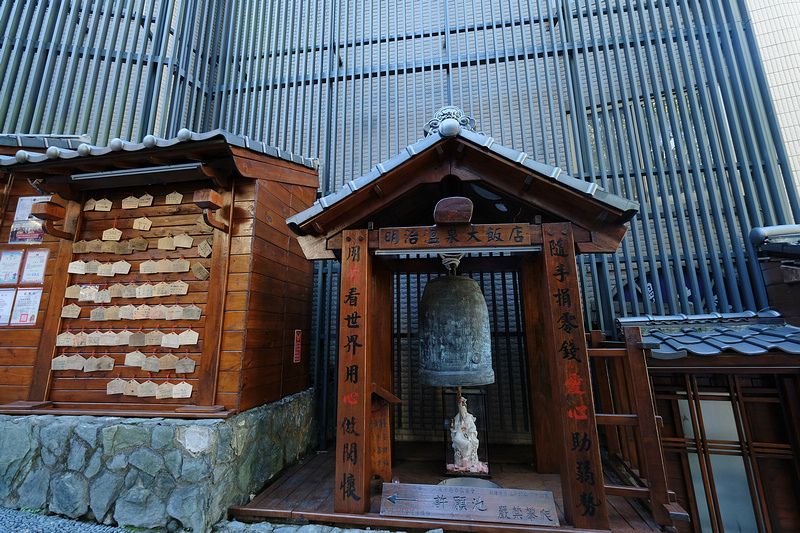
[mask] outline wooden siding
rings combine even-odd
[[[241,400],[243,409],[270,402],[309,387],[309,348],[313,265],[303,257],[296,240],[284,222],[287,217],[310,206],[315,197],[315,189],[260,179],[255,186],[253,235],[248,247],[243,242],[241,252],[251,254],[251,275],[247,317],[248,326],[243,358]],[[302,339],[300,361],[294,362],[294,330],[300,330]]]
[[[800,261],[793,259],[784,259],[780,257],[776,257],[760,262],[761,269],[769,300],[770,307],[780,313],[787,323],[796,326],[800,326]]]
[[[703,523],[717,531],[729,531],[731,524],[744,524],[738,530],[785,532],[800,531],[800,495],[798,459],[800,444],[795,421],[800,407],[800,371],[797,367],[755,372],[727,365],[713,357],[703,357],[705,366],[713,370],[661,367],[650,366],[656,408],[663,421],[661,439],[670,487],[675,493],[677,502],[689,512],[692,522],[675,522],[676,530],[681,533],[695,533],[705,529]],[[746,523],[747,512],[730,512],[733,506],[752,510],[754,523]],[[737,486],[736,495],[728,491],[733,483]],[[729,415],[724,414],[726,405],[730,407]]]
[[[173,327],[179,333],[190,327],[200,335],[199,343],[173,350],[151,346],[138,348],[146,355],[164,356],[171,351],[180,358],[186,355],[198,362],[195,371],[177,379],[174,370],[149,373],[136,367],[124,366],[125,356],[136,348],[126,346],[66,348],[67,356],[79,352],[85,357],[104,355],[106,349],[116,363],[112,372],[54,371],[46,398],[61,407],[94,405],[106,408],[111,404],[123,404],[122,409],[164,409],[173,410],[181,405],[195,404],[205,385],[201,385],[200,378],[209,362],[204,359],[207,344],[214,341],[207,338],[209,315],[210,285],[222,276],[212,268],[213,256],[222,252],[215,247],[210,258],[199,256],[197,244],[213,235],[209,232],[203,233],[196,222],[203,212],[192,201],[193,190],[205,188],[205,183],[189,182],[180,184],[176,189],[184,195],[181,205],[164,205],[164,196],[176,190],[175,186],[154,186],[130,191],[126,189],[107,189],[86,195],[99,200],[105,197],[112,201],[114,206],[110,212],[83,211],[77,241],[101,239],[103,231],[115,225],[128,238],[142,236],[148,240],[148,250],[125,255],[102,253],[74,254],[72,260],[111,262],[123,259],[131,264],[130,274],[108,278],[108,286],[115,284],[173,282],[180,279],[190,285],[186,296],[171,296],[142,299],[115,298],[110,305],[175,305],[187,306],[193,303],[203,310],[200,320],[181,320],[91,321],[89,314],[98,304],[65,299],[64,304],[76,303],[82,308],[80,318],[61,320],[58,332],[69,331],[122,330],[125,326],[130,330],[152,331],[157,327],[163,331]],[[141,383],[151,378],[159,384],[165,381],[169,373],[173,384],[182,379],[193,386],[192,398],[159,400],[132,396],[106,394],[106,384],[118,375],[127,380],[133,377]],[[191,272],[145,275],[138,272],[142,263],[152,259],[156,261],[166,258],[176,260],[183,256],[193,265],[198,262],[211,271],[211,277],[205,281],[197,279]],[[192,236],[195,245],[190,249],[158,250],[158,240],[163,237],[185,234]],[[121,209],[122,199],[132,194],[139,197],[146,192],[156,197],[152,206],[133,209]],[[105,284],[96,274],[71,274],[67,285]],[[132,228],[134,220],[144,216],[152,221],[151,230],[141,232]],[[62,351],[53,349],[53,357]],[[40,368],[44,373],[50,368]]]
[[[24,180],[11,180],[9,174],[0,174],[4,195],[0,205],[5,207],[0,213],[0,252],[8,250],[45,249],[49,251],[48,266],[43,284],[19,285],[23,287],[41,287],[43,291],[39,309],[39,315],[34,326],[22,327],[0,326],[0,381],[0,405],[20,400],[27,400],[34,372],[37,353],[48,306],[50,299],[60,240],[45,234],[43,244],[29,245],[7,244],[19,197],[41,195]],[[16,285],[2,285],[0,288],[12,288]]]
[[[67,225],[78,228],[74,241],[98,239],[112,226],[123,231],[123,239],[142,235],[150,243],[147,251],[124,255],[101,253],[72,254],[72,242],[47,236],[43,245],[7,245],[18,197],[40,195],[26,180],[1,175],[0,249],[46,248],[51,252],[36,327],[0,327],[0,406],[14,402],[53,402],[54,411],[171,416],[182,409],[217,406],[227,413],[252,408],[306,389],[309,385],[310,336],[313,264],[306,260],[284,219],[310,206],[316,198],[316,172],[292,163],[241,153],[237,154],[247,169],[257,168],[247,176],[231,176],[229,188],[219,189],[225,204],[214,216],[229,225],[230,232],[203,230],[197,222],[203,211],[193,203],[193,192],[212,185],[205,180],[146,187],[116,187],[84,193],[81,203],[52,198],[68,208]],[[176,333],[191,327],[201,335],[197,344],[172,350],[179,358],[188,354],[197,364],[194,372],[176,379],[174,371],[148,372],[124,365],[125,355],[137,348],[127,346],[55,348],[55,336],[62,332],[121,330],[171,330],[174,324]],[[188,295],[143,299],[114,298],[110,305],[197,305],[203,310],[200,320],[91,321],[89,312],[100,304],[64,299],[67,285],[103,284],[107,278],[107,285],[182,280],[189,284]],[[184,379],[194,387],[191,399],[162,399],[106,394],[106,384],[116,377],[163,383],[169,372],[171,383]],[[61,353],[102,356],[107,352],[115,361],[114,371],[89,373],[73,370],[50,371],[51,359]],[[138,266],[146,260],[177,259],[181,256],[210,270],[209,280],[199,280],[191,272],[142,275]],[[104,262],[124,259],[131,264],[130,274],[104,278],[91,274],[67,274],[67,263],[78,259]],[[192,249],[158,250],[159,237],[190,234],[195,241]],[[131,194],[141,196],[145,191],[156,197],[153,206],[122,210],[120,201]],[[82,202],[91,197],[99,200],[105,197],[114,202],[111,212],[81,211]],[[61,306],[74,303],[82,307],[79,318],[60,318]],[[146,215],[154,224],[148,232],[133,230],[133,220]],[[201,257],[196,246],[207,237],[213,242],[212,256]],[[176,189],[184,195],[181,205],[165,205],[165,196]],[[138,348],[146,355],[167,355],[169,348],[150,346]],[[300,362],[294,363],[295,329],[302,332]],[[187,416],[203,416],[202,408]],[[30,412],[46,410],[35,406]]]

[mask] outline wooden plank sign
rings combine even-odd
[[[369,386],[371,379],[368,348],[370,344],[370,315],[367,304],[370,298],[371,258],[368,249],[368,234],[366,230],[345,230],[343,236],[340,305],[340,333],[339,338],[337,432],[336,446],[337,454],[334,509],[338,513],[365,513],[370,507],[370,473],[367,468],[371,463],[371,451],[368,445],[371,393]]]
[[[379,229],[379,248],[383,250],[422,250],[426,249],[492,247],[518,247],[531,245],[530,224],[502,224],[484,225],[476,225],[405,227],[383,228]]]
[[[384,516],[394,516],[488,522],[525,525],[559,526],[559,521],[553,494],[549,491],[538,491],[465,486],[387,483],[383,485],[380,514]]]
[[[562,458],[561,475],[565,517],[577,528],[608,529],[608,514],[602,474],[602,466],[591,386],[591,377],[585,335],[573,234],[570,223],[555,223],[542,225],[543,236],[544,276],[547,298],[544,303],[545,309],[553,318],[549,323],[549,334],[554,342],[553,392],[558,398],[558,414],[562,427]]]

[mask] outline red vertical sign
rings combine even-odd
[[[294,344],[293,363],[301,363],[301,355],[302,333],[302,329],[296,329],[294,333]]]

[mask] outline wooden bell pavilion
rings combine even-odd
[[[336,440],[329,471],[313,460],[315,474],[300,470],[243,508],[232,509],[235,516],[259,516],[367,524],[377,527],[447,528],[452,530],[493,531],[659,530],[684,514],[670,501],[641,341],[632,332],[630,342],[609,349],[587,334],[580,301],[576,254],[615,252],[638,205],[534,160],[472,129],[474,122],[455,108],[444,108],[426,127],[426,137],[288,220],[309,260],[335,259],[341,262]],[[404,519],[377,512],[399,495],[381,499],[373,480],[406,482],[393,461],[393,404],[402,401],[394,393],[392,332],[393,272],[444,272],[439,253],[464,253],[461,271],[519,271],[530,397],[519,400],[529,402],[535,474],[550,479],[560,501],[560,526],[525,525],[497,516],[483,525],[464,509],[461,517],[457,509],[444,521],[423,513]],[[614,435],[621,427],[636,455],[625,459],[640,476],[636,483],[610,482],[601,457],[601,426]],[[626,394],[626,408],[600,414],[595,404],[593,368],[602,366],[605,386],[612,367],[614,389]],[[646,501],[651,513],[645,517],[625,518],[626,497]],[[474,204],[472,219],[465,218],[457,206],[464,201]],[[312,479],[323,479],[318,488],[304,493],[298,487]],[[433,212],[440,201],[452,207]]]

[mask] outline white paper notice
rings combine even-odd
[[[49,254],[49,250],[45,249],[32,249],[27,251],[21,278],[21,283],[43,283]]]
[[[23,251],[19,250],[9,250],[0,253],[0,284],[16,284],[19,279],[19,272],[21,261],[22,261]]]
[[[52,198],[49,196],[31,196],[27,197],[21,197],[18,199],[17,208],[15,212],[14,221],[24,221],[32,218],[31,211],[34,203],[45,202],[49,201]]]
[[[0,289],[0,326],[6,326],[9,324],[14,298],[16,291],[15,289]]]
[[[33,325],[36,323],[42,292],[41,288],[33,289],[18,289],[15,303],[13,309],[10,322],[10,326],[24,326]]]

